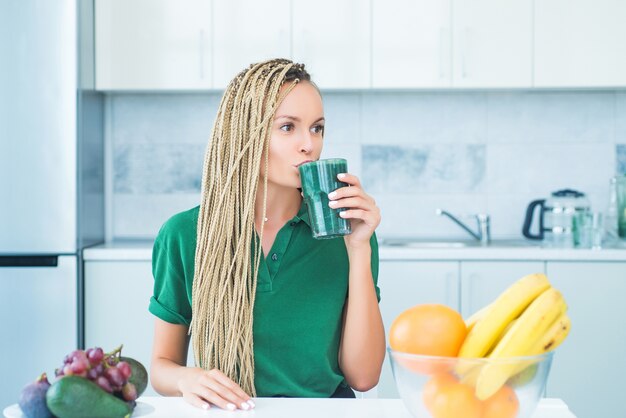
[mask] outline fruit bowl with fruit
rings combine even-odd
[[[551,352],[535,356],[517,357],[502,359],[470,359],[415,355],[398,352],[389,349],[389,356],[398,391],[409,411],[415,418],[526,418],[531,417],[537,406],[543,392],[550,367],[552,356]],[[489,370],[494,368],[498,370],[507,369],[520,370],[490,395],[481,400],[477,393],[485,388],[484,378],[488,378]]]
[[[516,281],[490,304],[465,320],[457,311],[445,305],[433,304],[417,305],[401,313],[394,321],[390,329],[388,354],[397,388],[408,410],[417,418],[528,418],[532,416],[544,391],[555,349],[567,336],[571,327],[564,298],[558,290],[552,287],[544,274],[531,274]]]
[[[56,380],[51,384],[46,373],[42,373],[35,381],[25,386],[22,390],[17,408],[9,407],[4,412],[5,416],[17,416],[29,418],[48,418],[52,417],[67,418],[110,418],[130,416],[136,405],[136,400],[147,387],[148,377],[145,367],[136,359],[121,356],[122,345],[107,354],[99,347],[90,348],[86,351],[78,349],[65,356],[62,365],[54,371]]]

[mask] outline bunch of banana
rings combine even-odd
[[[551,286],[546,276],[542,274],[531,274],[520,279],[503,292],[496,300],[467,319],[468,334],[459,352],[459,357],[468,358],[504,358],[538,355],[554,349],[566,338],[571,326],[570,320],[566,313],[567,305],[561,293]],[[519,373],[531,363],[509,362],[504,361],[489,363],[473,367],[457,368],[457,373],[462,376],[463,381],[471,383],[475,388],[477,398],[483,400],[488,398],[499,390],[509,378]]]

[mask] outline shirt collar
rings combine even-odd
[[[302,221],[310,227],[310,220],[308,212],[308,209],[304,200],[305,199],[302,199],[300,208],[297,214],[291,221],[298,222]]]

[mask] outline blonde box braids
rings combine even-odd
[[[266,215],[267,180],[269,143],[274,114],[283,99],[300,80],[311,80],[303,65],[283,59],[276,59],[251,65],[231,81],[222,98],[204,160],[201,201],[197,229],[197,242],[192,293],[192,319],[189,331],[191,335],[196,365],[208,370],[216,368],[240,385],[244,391],[255,397],[253,342],[253,310],[256,288],[256,278],[262,250],[263,222],[261,222],[258,240],[254,238],[254,210],[262,160],[264,165],[263,200],[262,220]],[[285,81],[293,82],[280,94],[280,89]]]

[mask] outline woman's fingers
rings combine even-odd
[[[364,210],[360,209],[349,209],[351,210],[346,210],[339,213],[339,215],[343,218],[360,219],[364,220],[368,218],[368,212]]]
[[[371,210],[374,205],[369,201],[359,196],[360,197],[353,197],[343,198],[339,200],[330,200],[328,204],[331,208],[335,209],[342,208],[352,208],[356,209],[358,208],[367,210]]]
[[[214,369],[209,373],[213,373],[213,377],[218,381],[224,386],[232,391],[241,398],[246,401],[251,401],[249,395],[238,385],[222,372],[216,369]]]
[[[217,370],[214,369],[209,372],[209,377],[206,383],[207,387],[217,394],[222,399],[228,401],[227,409],[232,409],[232,405],[240,409],[247,410],[252,408],[254,405],[248,402],[250,398],[240,387],[225,375]]]
[[[364,199],[368,201],[372,204],[376,204],[375,203],[374,199],[366,193],[359,187],[343,187],[332,192],[328,194],[328,198],[333,201],[340,200],[347,198],[354,197],[359,197]]]
[[[223,397],[217,392],[211,388],[202,385],[197,388],[196,395],[202,399],[209,403],[217,406],[222,409],[227,410],[233,411],[238,409],[237,405],[230,400]]]
[[[211,404],[215,405],[223,409],[233,411],[237,409],[248,410],[254,408],[254,404],[248,395],[234,382],[224,374],[216,369],[205,371],[198,368],[190,369],[190,374],[189,378],[181,380],[180,388],[184,399],[191,404],[199,408],[208,409]]]
[[[183,393],[183,399],[190,404],[198,408],[206,410],[210,408],[210,406],[209,402],[198,395],[190,392],[185,392],[187,393]]]
[[[341,181],[342,182],[350,184],[352,186],[360,186],[360,181],[358,177],[349,173],[341,173],[337,175],[337,179]]]

